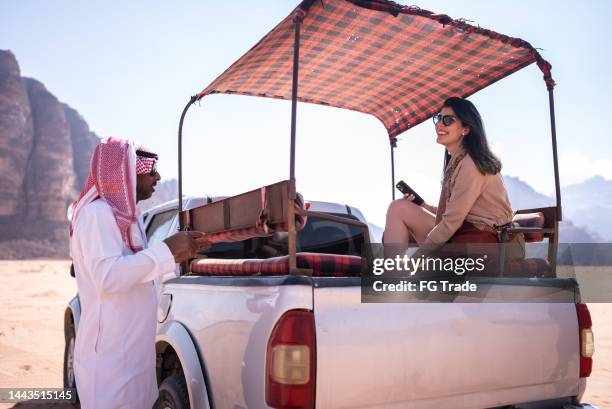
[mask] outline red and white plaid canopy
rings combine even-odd
[[[380,0],[305,0],[286,18],[199,94],[198,99],[213,93],[239,94],[291,100],[292,73],[294,46],[294,17],[303,17],[300,49],[298,101],[349,109],[373,115],[382,122],[392,140],[399,134],[431,117],[447,97],[454,96],[466,97],[522,68],[536,62],[543,73],[548,89],[555,87],[551,74],[551,67],[529,43],[413,6],[401,6],[392,2]]]

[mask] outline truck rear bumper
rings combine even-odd
[[[558,399],[546,401],[529,403],[516,405],[510,408],[517,409],[598,409],[598,407],[590,404],[584,403],[573,403],[571,398],[564,399]]]

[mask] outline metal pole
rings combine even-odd
[[[184,119],[188,109],[197,99],[197,95],[192,96],[187,104],[183,110],[180,118],[178,134],[178,198],[179,220],[180,230],[183,231],[185,226],[184,225],[184,221],[181,215],[183,210],[182,193],[182,132]]]
[[[394,155],[394,148],[396,147],[395,140],[391,139],[390,141],[391,161],[391,168],[392,188],[392,200],[395,200],[395,176]]]
[[[297,98],[298,88],[299,57],[300,37],[300,30],[303,14],[297,11],[294,17],[295,30],[293,68],[292,97],[291,126],[290,159],[290,182],[289,197],[287,201],[288,229],[289,274],[299,274],[300,272],[297,267],[296,250],[297,244],[295,218],[295,201],[297,197],[295,182],[295,158],[296,126]]]
[[[555,120],[554,101],[553,88],[552,90],[552,86],[549,90],[549,103],[550,111],[551,131],[552,139],[553,155],[554,171],[555,181],[556,195],[557,217],[557,221],[562,221],[562,215],[561,194],[559,176],[558,158],[557,151],[556,128]]]
[[[296,123],[297,103],[298,83],[299,61],[300,35],[300,29],[303,16],[301,13],[296,13],[294,18],[295,28],[294,46],[293,67],[292,90],[292,97],[291,126],[290,158],[290,180],[295,181],[295,155],[296,133]],[[292,199],[295,199],[295,192],[292,192]]]

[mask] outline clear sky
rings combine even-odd
[[[0,49],[11,49],[20,63],[22,74],[40,80],[62,101],[77,109],[98,135],[132,138],[162,154],[160,169],[164,178],[176,177],[176,134],[180,112],[191,95],[200,91],[261,38],[299,3],[285,0],[255,1],[46,1],[0,1]],[[608,20],[612,12],[611,1],[486,1],[430,0],[417,3],[420,7],[457,18],[465,18],[480,26],[530,41],[553,66],[553,76],[558,84],[555,91],[562,186],[579,182],[597,174],[612,180],[612,145],[604,131],[612,106],[610,40],[612,33]],[[185,187],[187,193],[232,194],[288,178],[289,126],[290,102],[250,97],[213,95],[188,112],[185,129]],[[369,219],[384,225],[384,213],[390,198],[389,150],[385,128],[374,117],[338,109],[302,104],[298,107],[297,187],[308,199],[346,202],[361,208]],[[522,178],[542,193],[554,192],[547,94],[539,69],[532,65],[471,97],[481,112],[494,151],[502,158],[505,174]],[[433,124],[429,121],[401,135],[396,157],[396,174],[432,203],[437,202],[443,148],[436,145]]]

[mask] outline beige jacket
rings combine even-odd
[[[447,242],[465,221],[472,223],[478,228],[483,229],[485,224],[491,226],[504,224],[510,222],[513,216],[508,196],[501,174],[490,175],[490,174],[483,175],[479,170],[468,153],[457,166],[452,176],[451,184],[452,188],[450,196],[447,200],[446,208],[441,220],[429,233],[425,240],[426,244],[442,243]]]

